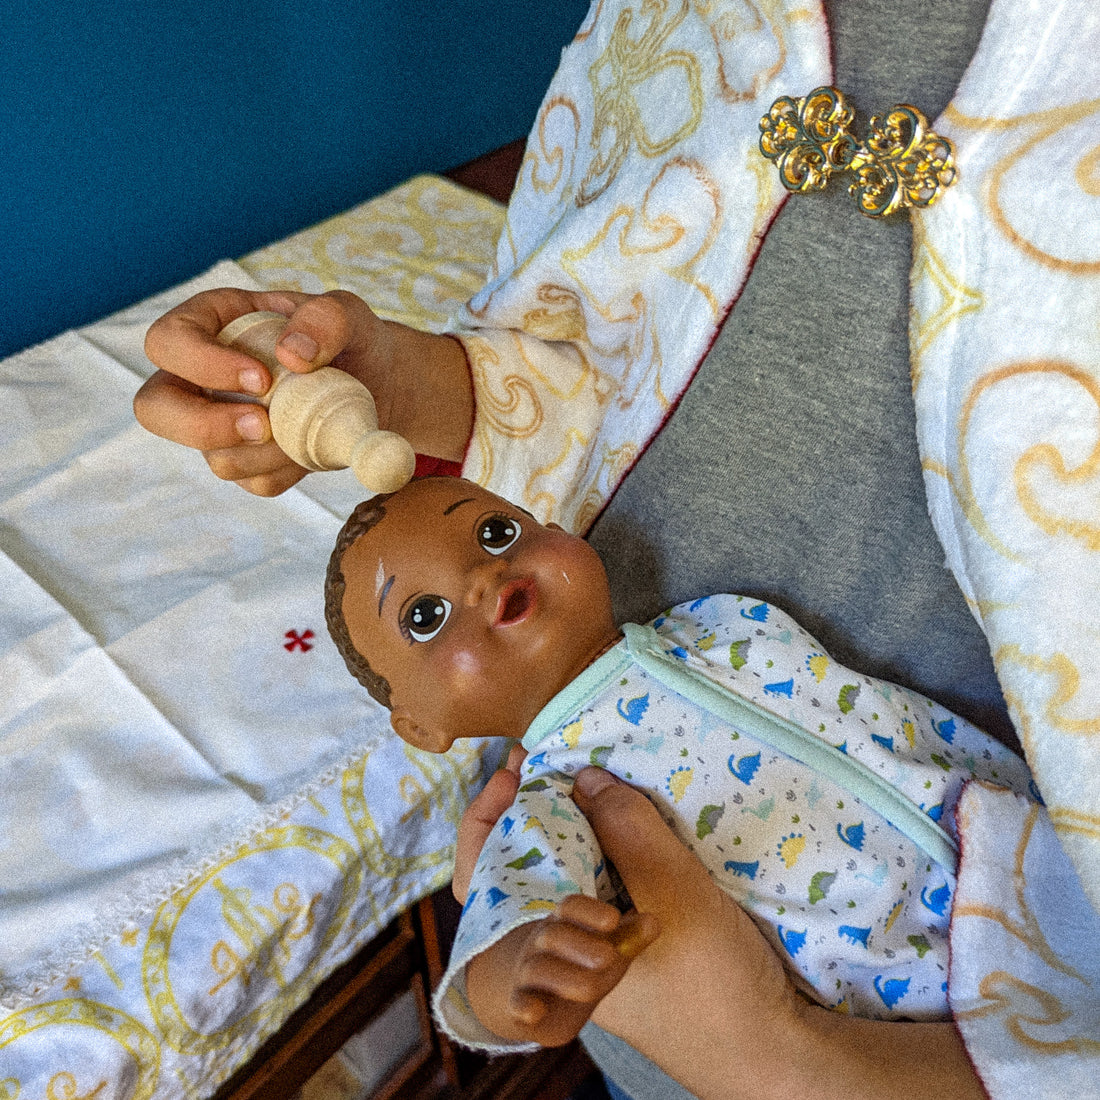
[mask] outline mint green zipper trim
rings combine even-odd
[[[620,640],[612,649],[602,655],[549,701],[535,717],[521,741],[522,746],[530,752],[547,736],[574,716],[594,696],[599,694],[614,680],[622,675],[631,664],[632,659],[625,640]]]
[[[622,626],[630,653],[643,670],[673,690],[719,715],[734,727],[832,779],[887,820],[937,863],[954,875],[957,868],[957,846],[953,838],[901,792],[861,762],[806,731],[796,723],[770,713],[692,669],[664,649],[654,628],[628,623]]]

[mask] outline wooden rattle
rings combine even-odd
[[[373,493],[392,492],[406,484],[414,473],[415,455],[411,445],[398,434],[379,430],[375,403],[369,389],[348,374],[333,367],[324,367],[302,375],[286,369],[275,357],[275,345],[287,322],[286,316],[268,312],[252,312],[231,322],[218,335],[219,343],[246,352],[269,368],[273,381],[268,392],[254,400],[268,408],[274,440],[291,459],[312,471],[336,470],[350,466],[360,482]]]

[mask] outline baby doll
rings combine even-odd
[[[574,773],[593,763],[644,790],[717,882],[756,920],[802,991],[823,1005],[879,1018],[935,1019],[947,1016],[947,932],[954,887],[955,844],[946,824],[963,783],[974,777],[1024,792],[1030,779],[1025,764],[999,743],[923,697],[839,666],[779,608],[740,596],[715,596],[676,607],[647,626],[615,624],[603,565],[589,544],[462,479],[431,478],[359,505],[339,536],[325,584],[328,626],[352,673],[390,710],[393,729],[413,746],[442,753],[459,737],[519,737],[528,752],[517,797],[485,844],[473,876],[449,967],[435,999],[441,1023],[462,1043],[495,1051],[569,1040],[647,942],[603,903],[617,900],[613,877],[571,795]]]

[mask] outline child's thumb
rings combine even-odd
[[[657,809],[644,794],[599,768],[586,768],[577,774],[574,790],[574,800],[593,828],[603,852],[614,863],[638,911],[671,915],[681,912],[685,898],[708,897],[716,890],[706,871],[693,853],[687,850],[661,817]]]

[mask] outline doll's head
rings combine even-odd
[[[463,478],[425,478],[359,505],[341,531],[329,565],[325,591],[328,627],[352,674],[391,711],[391,723],[401,738],[420,748],[442,753],[458,738],[473,736],[521,736],[542,707],[617,638],[604,566],[588,543],[555,525],[542,525],[526,512]]]

